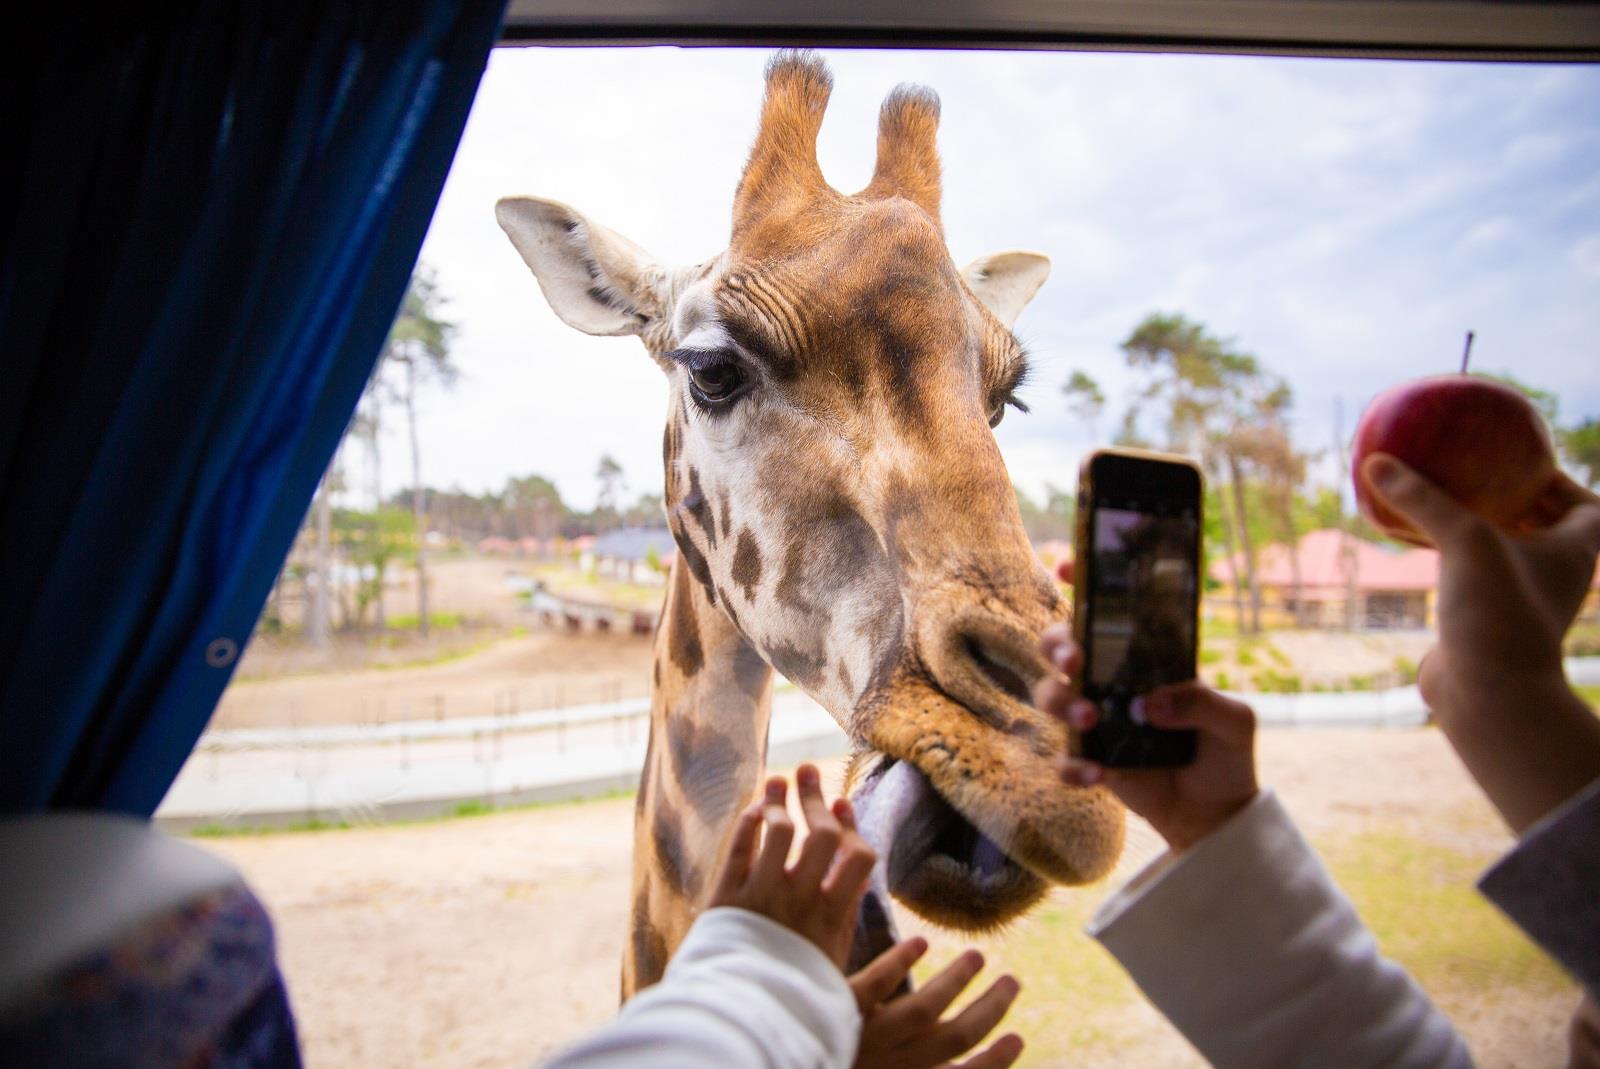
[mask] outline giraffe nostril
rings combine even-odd
[[[1000,690],[1025,703],[1031,700],[1030,688],[1022,673],[998,657],[979,638],[969,635],[963,639],[967,654],[983,674]]]

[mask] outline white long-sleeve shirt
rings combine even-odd
[[[1446,1018],[1398,965],[1387,959],[1271,791],[1263,791],[1251,804],[1187,853],[1159,857],[1108,899],[1088,928],[1122,964],[1154,1003],[1213,1064],[1225,1067],[1469,1067],[1471,1055]],[[634,1069],[638,1067],[740,1066],[822,1069],[850,1066],[859,1040],[860,1017],[844,977],[812,944],[764,917],[736,909],[715,909],[698,919],[670,964],[664,981],[633,999],[613,1022],[553,1059],[547,1069]],[[1482,880],[1481,890],[1594,993],[1600,992],[1600,815],[1599,781],[1530,831]]]
[[[1225,1067],[1397,1067],[1467,1067],[1473,1063],[1455,1029],[1401,967],[1381,955],[1372,936],[1271,791],[1262,791],[1245,809],[1184,854],[1158,857],[1101,907],[1088,929],[1118,960],[1155,1005],[1213,1065]]]
[[[861,1019],[854,997],[838,967],[810,942],[766,917],[726,906],[706,911],[697,919],[672,958],[662,980],[627,1002],[615,1020],[545,1063],[546,1069],[704,1069],[708,1067],[748,1067],[759,1069],[847,1069],[853,1063],[859,1041]]]

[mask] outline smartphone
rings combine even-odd
[[[1197,738],[1192,730],[1157,730],[1144,721],[1142,696],[1159,687],[1196,677],[1203,485],[1199,466],[1184,457],[1135,450],[1107,449],[1090,454],[1080,469],[1077,505],[1074,575],[1074,629],[1085,659],[1079,682],[1082,694],[1098,706],[1101,716],[1095,728],[1083,734],[1082,755],[1110,767],[1168,767],[1193,762]]]

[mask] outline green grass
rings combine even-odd
[[[1382,826],[1316,844],[1339,885],[1350,897],[1386,955],[1397,961],[1450,1012],[1462,1013],[1513,990],[1551,997],[1573,990],[1571,981],[1474,889],[1474,882],[1493,859],[1489,854],[1463,852]],[[1025,1065],[1136,1064],[1138,1048],[1151,1024],[1139,1008],[1142,996],[1114,960],[1081,932],[1109,888],[1101,886],[1055,892],[1041,907],[986,945],[987,976],[1009,970],[1023,982],[1023,994],[1004,1026],[1028,1037]],[[936,938],[928,961],[915,970],[923,984],[962,948],[959,937]]]
[[[1139,1035],[1126,1018],[1143,997],[1114,959],[1084,935],[1082,929],[1105,892],[1103,887],[1054,894],[1045,904],[1006,931],[1002,944],[985,953],[992,963],[980,977],[978,991],[1003,970],[1016,975],[1023,985],[1021,997],[1002,1025],[1002,1030],[1020,1032],[1028,1042],[1024,1065],[1067,1065],[1115,1059],[1116,1054],[1138,1041]],[[916,981],[922,985],[963,948],[959,937],[936,938],[928,960],[915,970]]]
[[[1258,690],[1267,693],[1301,693],[1304,689],[1302,677],[1294,673],[1284,673],[1272,668],[1266,668],[1252,676],[1253,682]]]
[[[1585,621],[1573,625],[1569,630],[1564,641],[1564,653],[1571,657],[1600,655],[1600,621]]]
[[[192,828],[182,834],[194,838],[258,837],[272,835],[342,831],[376,827],[400,827],[430,824],[497,814],[559,808],[633,797],[635,790],[627,788],[621,788],[561,801],[537,801],[500,806],[481,799],[464,800],[445,812],[431,816],[359,823],[316,819],[272,826],[230,825],[207,824]]]
[[[437,631],[459,630],[464,624],[461,613],[435,611],[429,613],[430,630]],[[415,613],[393,615],[386,620],[387,628],[394,631],[415,631],[419,623],[419,615]]]
[[[1320,848],[1332,872],[1375,935],[1383,952],[1401,963],[1426,990],[1457,995],[1491,995],[1512,987],[1550,993],[1568,988],[1572,982],[1519,931],[1476,891],[1474,883],[1492,861],[1492,856],[1465,853],[1394,831],[1374,830]]]
[[[363,670],[387,671],[435,666],[465,659],[486,651],[510,636],[500,634],[427,656],[407,659],[390,663],[385,662],[366,665]]]

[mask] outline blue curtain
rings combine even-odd
[[[53,14],[41,7],[9,26],[0,75],[9,163],[0,172],[0,813],[79,806],[151,814],[209,719],[367,378],[399,303],[497,30],[504,0],[243,0],[213,4],[87,5],[116,14]]]

